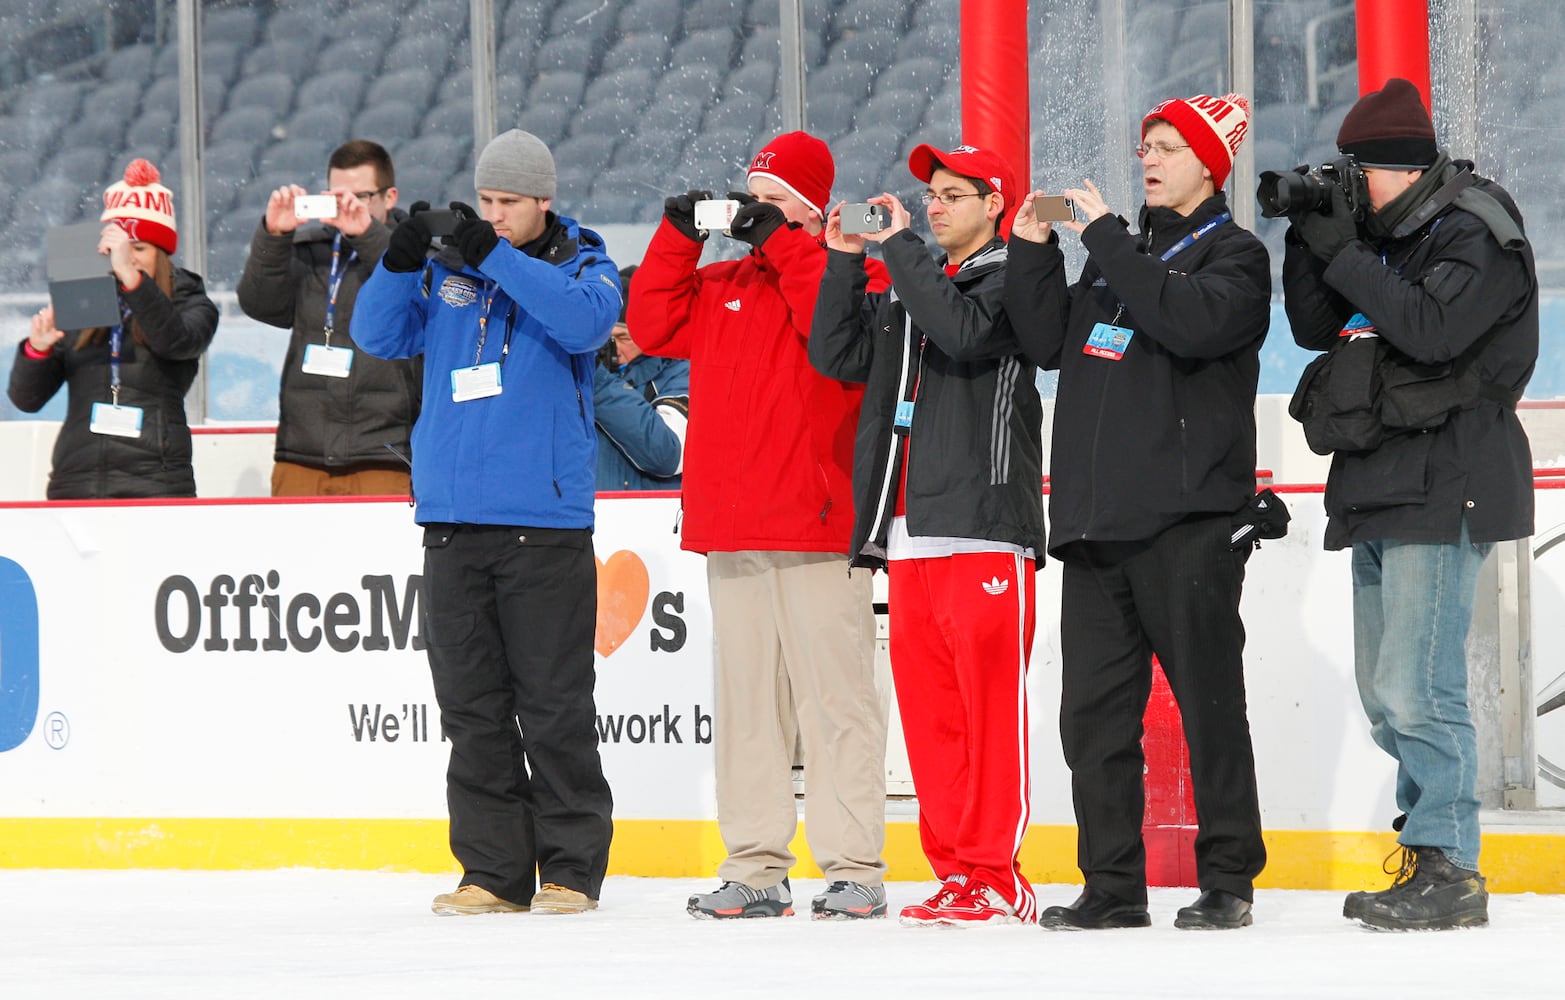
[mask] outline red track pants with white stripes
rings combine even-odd
[[[937,878],[962,874],[979,879],[1000,893],[1025,921],[1037,916],[1033,892],[1016,860],[1030,816],[1026,671],[1035,624],[1035,577],[1032,560],[1011,553],[967,553],[938,558],[897,560],[889,563],[890,660],[919,807],[921,844]]]

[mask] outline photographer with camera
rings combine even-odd
[[[571,913],[597,908],[612,833],[611,794],[600,767],[595,708],[596,563],[592,544],[595,450],[591,372],[621,306],[619,278],[599,236],[553,210],[556,170],[548,146],[528,132],[512,129],[489,141],[476,160],[475,183],[482,217],[454,202],[455,229],[435,258],[426,260],[436,214],[415,203],[360,295],[351,330],[361,348],[384,358],[424,356],[424,404],[413,432],[415,520],[425,527],[422,600],[432,678],[451,752],[447,780],[451,849],[465,871],[457,890],[434,897],[433,911],[449,915],[496,912]]]
[[[681,482],[685,434],[688,421],[690,368],[687,360],[656,357],[641,351],[629,334],[623,305],[620,317],[599,357],[594,373],[594,415],[598,440],[596,485],[598,491],[640,491],[679,490]],[[622,289],[627,306],[631,278],[638,269],[635,265],[620,270]]]
[[[1270,323],[1270,266],[1263,244],[1233,222],[1222,188],[1250,125],[1248,101],[1233,94],[1164,101],[1144,117],[1139,148],[1145,197],[1137,236],[1111,211],[1093,184],[1065,193],[1088,220],[1060,222],[1079,237],[1090,255],[1077,282],[1068,289],[1057,236],[1037,215],[1038,191],[1024,199],[1014,226],[1005,285],[1005,310],[1025,351],[1043,368],[1060,370],[1052,439],[1050,552],[1063,563],[1061,740],[1071,773],[1084,890],[1072,905],[1046,907],[1039,920],[1046,929],[1148,927],[1141,734],[1155,655],[1181,710],[1199,827],[1194,846],[1200,897],[1176,914],[1176,928],[1238,928],[1252,923],[1253,881],[1265,862],[1244,681],[1244,630],[1239,607],[1249,544],[1233,547],[1234,519],[1255,495],[1255,412],[1260,348]]]
[[[1538,295],[1534,261],[1519,212],[1507,192],[1438,148],[1431,119],[1413,83],[1394,78],[1361,98],[1346,115],[1336,139],[1344,159],[1313,173],[1265,174],[1259,197],[1268,214],[1290,214],[1282,284],[1287,312],[1298,345],[1329,354],[1313,365],[1294,403],[1310,434],[1327,425],[1356,430],[1357,440],[1337,442],[1324,498],[1329,518],[1325,548],[1351,547],[1356,681],[1374,741],[1397,762],[1396,792],[1402,861],[1395,883],[1385,891],[1351,893],[1343,915],[1383,929],[1434,929],[1487,923],[1487,892],[1478,868],[1480,842],[1476,736],[1468,699],[1465,648],[1479,568],[1495,542],[1530,536],[1534,516],[1529,444],[1514,408],[1537,361]],[[1310,385],[1329,363],[1370,391],[1357,414],[1332,412],[1341,397]],[[1411,373],[1423,382],[1422,396],[1442,401],[1422,420],[1408,421],[1392,393]]]
[[[311,196],[298,184],[279,188],[271,194],[236,290],[238,303],[247,316],[272,326],[292,329],[282,368],[272,486],[273,496],[358,495],[407,495],[410,487],[409,457],[411,432],[420,408],[422,371],[419,359],[383,360],[358,349],[348,332],[358,293],[388,245],[393,227],[407,217],[398,207],[392,159],[381,145],[365,140],[351,140],[333,151],[327,163],[327,195]],[[318,196],[325,205],[309,204]]]
[[[218,309],[205,292],[202,277],[171,262],[178,242],[173,196],[150,161],[135,159],[127,166],[123,178],[106,189],[97,252],[107,257],[102,270],[117,279],[120,322],[111,327],[64,331],[56,327],[54,305],[47,305],[32,318],[30,335],[19,344],[8,386],[9,399],[23,412],[37,412],[65,385],[68,397],[65,417],[55,442],[46,498],[53,500],[195,497],[191,436],[183,404],[218,325]]]
[[[828,256],[809,346],[810,360],[823,375],[868,385],[857,433],[854,469],[856,521],[850,553],[853,565],[888,571],[892,671],[919,805],[922,850],[942,885],[929,900],[900,910],[903,924],[1031,923],[1037,902],[1016,858],[1028,817],[1026,670],[1034,629],[1035,562],[1043,552],[1044,526],[1041,492],[1041,411],[1033,365],[1025,359],[1003,313],[1002,293],[1007,254],[1004,238],[1018,194],[1008,165],[995,152],[965,144],[945,152],[922,144],[910,153],[909,170],[928,186],[923,199],[941,260],[909,228],[911,216],[895,196],[882,193],[866,205],[838,206],[826,221]],[[893,282],[890,290],[866,295],[865,241],[879,243]],[[889,215],[889,224],[876,229],[876,206]]]
[[[805,823],[812,852],[830,885],[811,905],[816,918],[879,917],[886,913],[883,881],[885,712],[874,684],[874,629],[869,572],[846,564],[852,526],[851,447],[863,389],[815,373],[806,352],[826,254],[821,235],[835,167],[826,143],[801,131],[779,135],[758,153],[748,168],[748,193],[733,193],[711,220],[711,193],[696,190],[665,200],[665,214],[633,282],[628,318],[631,335],[647,353],[691,360],[691,405],[683,484],[682,547],[705,555],[713,622],[716,699],[714,726],[719,827],[728,853],[718,870],[720,888],[689,897],[686,911],[698,918],[772,917],[792,914],[790,843],[797,828],[792,772],[796,741],[802,745],[806,768]],[[697,218],[714,226],[728,217],[728,235],[752,247],[745,258],[698,266],[708,229]],[[877,263],[870,288],[885,288],[884,270]]]

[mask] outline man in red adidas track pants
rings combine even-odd
[[[1029,816],[1026,667],[1034,626],[1034,560],[1045,550],[1041,487],[1041,415],[1034,374],[1000,309],[1012,184],[1007,166],[995,153],[966,145],[942,152],[925,145],[913,150],[908,167],[928,185],[926,216],[946,259],[938,262],[907,227],[911,217],[891,194],[868,199],[888,209],[890,226],[866,236],[843,235],[840,206],[827,220],[828,257],[809,342],[810,361],[823,375],[867,384],[854,454],[855,530],[850,554],[855,565],[888,568],[891,624],[891,661],[919,806],[921,844],[942,887],[928,900],[901,910],[902,923],[961,925],[1034,921],[1036,900],[1016,861]],[[868,295],[862,246],[867,238],[880,242],[893,289]]]

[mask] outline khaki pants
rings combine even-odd
[[[410,492],[410,473],[404,470],[371,468],[346,469],[338,471],[315,468],[294,463],[278,461],[274,463],[272,478],[272,495],[278,497],[319,496],[408,496]]]
[[[813,856],[827,878],[876,885],[883,880],[886,714],[874,683],[874,628],[869,571],[849,568],[842,554],[746,551],[710,553],[707,564],[715,646],[716,698],[715,735],[718,820],[728,855],[717,876],[764,890],[782,881],[796,860],[787,848],[798,825],[791,773],[795,743],[802,745],[806,780],[806,833]]]

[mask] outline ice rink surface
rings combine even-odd
[[[1036,927],[908,928],[897,925],[895,910],[932,892],[935,884],[890,883],[892,919],[855,923],[812,922],[805,914],[818,880],[795,883],[796,917],[718,923],[693,921],[683,910],[689,892],[715,886],[715,880],[609,879],[600,911],[573,916],[509,915],[440,918],[427,910],[430,897],[455,885],[451,876],[306,870],[223,872],[0,870],[0,996],[3,1000],[304,998],[579,997],[854,997],[889,998],[991,996],[1126,998],[1560,997],[1565,994],[1560,948],[1565,939],[1565,896],[1492,896],[1490,928],[1404,935],[1366,930],[1340,917],[1341,893],[1271,890],[1258,893],[1255,926],[1231,932],[1177,931],[1173,913],[1196,895],[1186,888],[1152,891],[1152,929],[1088,933],[1045,932]],[[1039,886],[1040,905],[1070,902],[1076,886]]]

